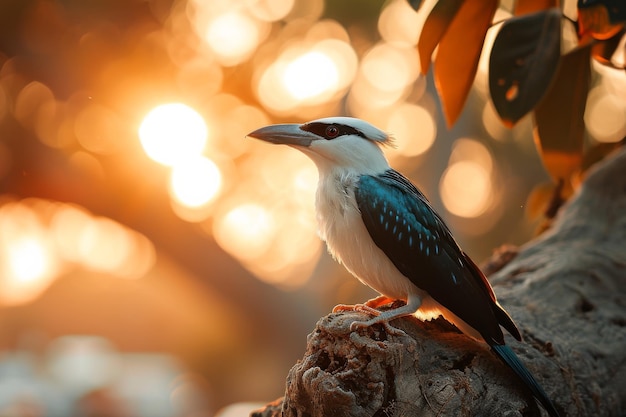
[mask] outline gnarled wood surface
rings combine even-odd
[[[543,386],[563,416],[626,416],[626,149],[622,149],[599,164],[588,176],[577,195],[564,207],[550,230],[520,249],[515,257],[490,277],[500,302],[517,323],[524,337],[524,342],[518,342],[508,335],[506,340]],[[526,416],[546,415],[508,368],[499,361],[487,347],[471,340],[441,319],[425,323],[410,317],[393,321],[393,326],[403,330],[406,334],[388,335],[380,325],[350,333],[350,322],[366,318],[359,313],[350,312],[329,315],[321,319],[309,336],[305,356],[289,371],[284,398],[253,414],[253,416],[317,417],[326,416]]]

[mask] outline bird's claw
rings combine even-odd
[[[340,305],[336,305],[332,310],[332,313],[335,313],[349,311],[356,311],[356,309],[357,305],[353,305],[339,304]]]
[[[351,323],[350,328],[351,332],[354,332],[361,328],[365,328],[370,327],[375,324],[381,324],[384,328],[387,334],[398,336],[401,335],[407,335],[404,331],[393,326],[386,320],[379,320],[378,316],[366,321],[355,321]]]
[[[365,313],[374,316],[373,318],[366,321],[353,321],[350,326],[350,331],[354,332],[361,328],[366,328],[376,324],[382,324],[387,333],[393,335],[404,335],[405,332],[392,326],[388,320],[379,317],[381,312],[366,303],[365,304],[345,305],[341,304],[334,307],[332,311],[334,313],[348,311],[355,311]]]
[[[360,304],[350,305],[340,304],[334,307],[332,311],[334,313],[338,312],[351,311],[356,311],[368,313],[377,316],[381,313],[375,308],[397,301],[393,299],[382,295],[375,298],[369,300],[364,303]]]

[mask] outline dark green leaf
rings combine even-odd
[[[440,42],[434,69],[435,82],[441,99],[444,112],[448,126],[453,125],[461,112],[474,80],[486,33],[491,25],[493,17],[498,6],[498,0],[465,0],[461,6]]]
[[[591,69],[590,64],[591,44],[578,48],[563,56],[553,84],[546,95],[536,108],[534,112],[535,126],[535,139],[539,147],[544,165],[555,181],[562,180],[568,186],[573,173],[579,170],[582,162],[583,144],[585,128],[583,119],[589,86]]]
[[[412,8],[416,11],[419,11],[420,7],[422,6],[423,2],[422,0],[408,0],[408,2]]]
[[[495,108],[504,123],[508,125],[513,125],[533,108],[544,95],[553,78],[559,62],[560,54],[561,24],[561,13],[559,8],[553,8],[548,10],[512,18],[505,22],[496,38],[491,52],[489,66],[489,84],[491,97]]]
[[[464,0],[439,0],[431,11],[424,24],[418,43],[418,53],[420,58],[421,70],[423,74],[427,73],[431,63],[432,55],[436,47],[444,35],[450,24],[456,15]]]

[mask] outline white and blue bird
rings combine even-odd
[[[517,339],[522,340],[519,331],[509,315],[499,304],[488,280],[476,265],[459,247],[448,228],[423,194],[404,176],[390,167],[380,147],[391,143],[391,136],[363,120],[347,117],[329,117],[302,124],[280,124],[263,127],[247,135],[267,142],[292,146],[310,157],[318,168],[319,178],[315,203],[320,237],[326,242],[329,252],[356,277],[382,295],[361,305],[336,307],[335,311],[355,308],[372,314],[372,319],[352,323],[352,329],[381,323],[387,326],[390,320],[409,315],[427,320],[441,315],[467,335],[488,345],[513,370],[552,417],[559,415],[544,390],[505,342],[501,326]],[[404,306],[380,312],[375,308],[395,300],[404,300]]]

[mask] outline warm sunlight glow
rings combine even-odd
[[[308,47],[302,45],[293,47],[285,51],[258,76],[257,94],[264,107],[274,112],[284,114],[294,114],[299,106],[310,106],[323,104],[337,98],[337,93],[347,88],[353,80],[356,72],[357,64],[357,58],[356,54],[350,45],[343,41],[335,39],[326,39]]]
[[[222,64],[226,66],[233,66],[245,60],[256,48],[260,39],[259,29],[256,22],[249,17],[241,13],[233,11],[217,16],[210,22],[205,35],[206,40],[211,48],[215,53]]]
[[[284,73],[284,84],[290,94],[296,99],[301,100],[314,97],[327,91],[332,90],[337,86],[339,76],[338,70],[332,59],[325,54],[317,51],[311,51],[297,58],[288,64]]]
[[[283,18],[291,11],[294,6],[295,0],[256,0],[248,2],[249,10],[256,18],[270,22],[279,20]]]
[[[190,158],[179,164],[173,166],[170,181],[170,193],[180,204],[192,208],[203,206],[213,200],[216,196],[221,186],[222,178],[220,170],[214,162],[202,156]]]
[[[78,141],[82,147],[91,152],[104,155],[111,154],[119,150],[122,145],[121,139],[125,134],[123,123],[119,116],[112,110],[103,106],[94,104],[90,104],[79,112],[74,122],[74,133]]]
[[[57,274],[59,266],[53,248],[47,235],[45,226],[39,217],[37,211],[31,207],[15,202],[11,202],[0,206],[0,261],[0,304],[12,305],[28,302],[35,298],[48,287]]]
[[[8,249],[9,267],[14,279],[19,283],[28,284],[45,277],[50,266],[50,256],[43,244],[37,239],[30,237],[23,237],[13,241]]]
[[[140,278],[154,265],[156,255],[152,243],[144,236],[118,223],[106,218],[96,218],[86,210],[78,206],[65,204],[59,206],[52,217],[49,230],[59,256],[65,261],[91,269],[108,272],[116,276],[127,278]]]
[[[417,13],[413,10],[408,1],[404,0],[395,0],[387,2],[385,7],[381,12],[378,22],[378,31],[386,42],[397,42],[412,46],[416,45],[427,13]],[[428,6],[422,5],[423,10]]]
[[[258,204],[249,203],[235,207],[229,211],[221,218],[217,220],[214,226],[214,234],[218,244],[232,255],[244,261],[250,261],[262,255],[268,250],[271,245],[276,225],[274,219],[266,209]]]
[[[390,155],[399,155],[407,157],[414,157],[422,154],[428,150],[433,144],[435,140],[437,130],[435,121],[433,117],[424,107],[408,103],[401,105],[395,110],[390,115],[386,130],[392,133],[396,147],[385,149],[386,153]]]
[[[587,105],[584,117],[586,127],[593,138],[599,142],[615,142],[620,140],[626,136],[626,103],[623,97],[621,98],[611,93],[602,85],[593,89],[589,94]]]
[[[459,162],[470,160],[478,164],[490,175],[491,175],[493,168],[493,157],[491,153],[485,145],[477,140],[468,138],[459,138],[454,142],[449,160],[449,165]]]
[[[236,197],[224,203],[216,202],[215,218],[202,224],[203,228],[213,235],[220,246],[263,282],[282,289],[294,289],[300,287],[309,279],[322,252],[322,244],[316,233],[314,202],[318,176],[317,168],[306,156],[286,147],[273,147],[258,142],[258,149],[239,165],[242,181],[237,182]]]
[[[88,228],[92,220],[91,215],[85,210],[79,207],[68,204],[58,209],[52,218],[51,225],[51,231],[60,255],[70,262],[81,262],[80,247],[83,232]]]
[[[348,105],[352,113],[358,117],[365,117],[366,113],[372,112],[378,114],[386,112],[391,108],[403,102],[410,94],[411,102],[415,103],[426,93],[425,77],[419,77],[419,62],[413,47],[408,47],[395,43],[380,42],[367,51],[363,58],[358,72],[350,91],[348,98]]]
[[[170,166],[200,152],[204,149],[208,135],[208,128],[203,118],[193,108],[181,103],[171,103],[156,107],[144,118],[139,129],[139,136],[144,150],[151,159],[162,164]]]
[[[361,70],[366,79],[374,86],[382,91],[393,92],[402,90],[416,79],[419,73],[418,68],[418,63],[415,52],[413,48],[403,47],[386,43],[380,43],[367,52],[363,59]]]
[[[105,271],[112,272],[124,265],[132,250],[132,240],[122,225],[110,219],[101,217],[93,219],[82,232],[79,244],[79,251],[83,264],[90,269],[98,271]]]
[[[491,200],[492,187],[489,173],[483,166],[476,162],[466,160],[451,164],[444,173],[440,183],[440,192],[443,203],[448,211],[458,216],[470,218],[479,216],[485,212],[489,207]]]

